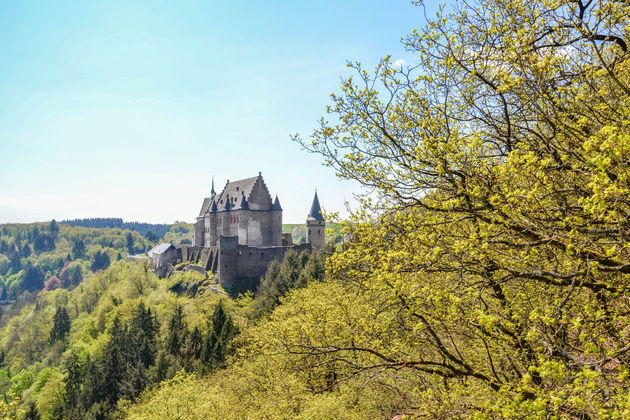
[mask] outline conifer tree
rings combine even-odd
[[[181,347],[187,332],[187,327],[183,317],[183,309],[180,304],[175,307],[175,312],[169,323],[168,331],[166,339],[165,347],[168,353],[176,357],[181,357]]]
[[[66,336],[69,332],[71,327],[71,322],[68,314],[66,308],[62,306],[58,306],[53,319],[53,327],[50,332],[50,338],[49,340],[50,344],[54,344],[58,340],[64,340]]]
[[[80,265],[76,265],[73,272],[72,273],[72,277],[71,281],[72,285],[78,285],[83,280],[82,269]]]
[[[144,302],[141,302],[136,309],[130,324],[130,333],[138,352],[140,360],[146,368],[154,364],[157,350],[157,344],[156,335],[159,330],[159,326],[156,319],[152,316],[150,308],[145,310]]]
[[[52,219],[50,223],[49,224],[48,228],[50,235],[53,239],[54,240],[56,240],[57,237],[59,232],[59,227],[55,219]]]
[[[75,259],[83,257],[85,250],[85,243],[80,239],[73,241],[72,252],[73,255]]]
[[[41,290],[44,285],[44,275],[39,267],[31,265],[29,262],[24,272],[21,288],[24,290],[29,291]]]
[[[221,300],[215,308],[209,324],[208,333],[205,340],[201,355],[202,360],[209,368],[213,369],[222,367],[229,352],[231,339],[237,334],[237,329],[234,325],[231,317],[225,310]]]

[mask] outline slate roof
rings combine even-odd
[[[199,216],[203,216],[206,212],[210,206],[212,202],[212,199],[210,198],[204,198],[204,199],[201,210],[200,211]]]
[[[172,247],[174,247],[172,243],[161,243],[153,248],[147,253],[149,256],[157,254],[161,254],[165,252]]]
[[[318,198],[317,192],[315,192],[315,193],[312,205],[310,211],[308,215],[308,218],[310,218],[321,221],[324,221],[324,219],[321,208]]]
[[[214,201],[212,198],[205,198],[200,212],[198,216],[204,216],[207,211],[213,211],[214,207],[213,202],[216,203],[218,209],[226,209],[228,195],[231,201],[233,201],[228,207],[232,208],[241,201],[243,194],[248,201],[252,190],[259,178],[263,177],[259,174],[258,176],[231,182],[228,182],[222,192],[214,197]],[[234,198],[238,199],[234,202]]]
[[[282,210],[282,208],[279,201],[278,197],[276,194],[275,200],[271,208],[271,210]]]

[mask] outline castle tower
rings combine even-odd
[[[311,244],[313,248],[317,250],[323,248],[325,244],[325,230],[326,224],[323,216],[318,198],[317,192],[316,190],[311,208],[306,220],[307,228],[306,242]]]
[[[271,244],[274,246],[282,246],[282,213],[283,211],[277,195],[276,195],[275,199],[270,211],[271,215]]]

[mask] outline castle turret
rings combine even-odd
[[[276,246],[282,246],[282,208],[280,204],[277,194],[270,210],[271,216],[271,245]]]
[[[311,244],[314,249],[323,249],[325,242],[325,229],[326,225],[318,198],[317,192],[316,190],[311,208],[306,220],[307,228],[306,242]]]

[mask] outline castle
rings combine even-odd
[[[325,222],[316,192],[306,221],[307,227],[306,243],[294,245],[290,233],[282,233],[282,209],[277,195],[273,201],[260,172],[258,176],[232,182],[228,181],[220,194],[216,194],[213,179],[210,197],[204,199],[194,227],[192,246],[163,244],[159,245],[149,252],[149,257],[156,270],[164,269],[167,265],[184,261],[199,263],[206,270],[213,272],[221,286],[228,289],[238,288],[239,284],[260,278],[274,259],[281,260],[288,250],[309,251],[323,248],[325,241]]]

